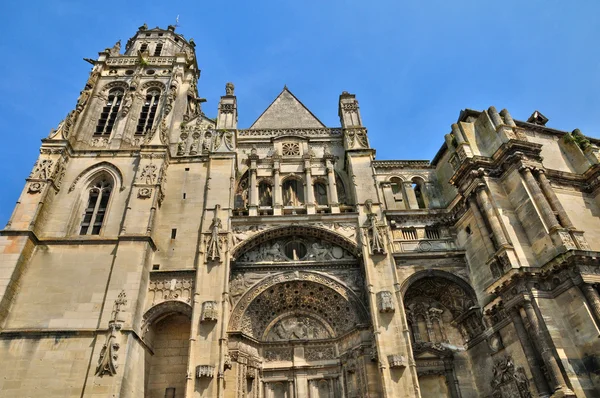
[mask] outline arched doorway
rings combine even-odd
[[[465,345],[483,332],[484,327],[473,289],[463,280],[451,274],[440,271],[433,272],[425,271],[414,275],[405,283],[404,304],[410,331],[412,345],[422,396],[433,397],[461,397],[461,384],[471,384],[472,376],[463,369],[458,369],[456,363],[468,361]]]
[[[291,227],[265,233],[244,244],[235,253],[230,282],[230,296],[232,300],[232,310],[229,323],[229,351],[233,362],[237,385],[243,386],[237,397],[291,398],[296,397],[358,397],[368,395],[369,384],[376,385],[380,383],[368,383],[367,374],[378,375],[377,364],[373,362],[372,335],[369,312],[366,306],[363,272],[356,247],[344,238],[317,228]]]
[[[150,398],[181,397],[185,396],[186,380],[191,322],[191,308],[188,304],[178,301],[166,301],[151,308],[144,316],[143,339],[148,348],[145,360],[145,392],[144,396]]]

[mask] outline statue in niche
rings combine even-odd
[[[208,239],[207,248],[207,252],[206,257],[212,261],[216,260],[220,260],[222,251],[220,238],[219,233],[222,227],[221,219],[215,216],[212,223],[211,228],[211,234]]]
[[[207,152],[211,151],[212,135],[211,133],[207,131],[204,136],[203,142],[202,145],[202,150],[203,152]]]
[[[230,283],[230,294],[233,296],[237,296],[241,294],[245,291],[246,288],[243,274],[239,273],[233,277],[233,278]]]
[[[93,69],[87,82],[86,83],[85,87],[88,88],[93,88],[96,84],[100,76],[100,72],[96,69]]]
[[[125,96],[124,98],[121,112],[122,116],[126,116],[128,114],[133,102],[133,92],[129,91]]]
[[[186,150],[186,143],[187,133],[186,135],[185,133],[180,135],[180,139],[177,145],[177,155],[184,155]]]

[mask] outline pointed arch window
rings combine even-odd
[[[160,98],[160,91],[157,89],[152,89],[147,92],[144,104],[141,111],[136,130],[136,135],[144,135],[151,130],[153,125],[158,105]]]
[[[112,183],[106,178],[102,178],[92,185],[89,191],[88,199],[80,229],[80,235],[99,235],[105,219],[107,208],[112,190]]]
[[[118,88],[110,91],[108,97],[107,101],[101,112],[95,131],[94,136],[109,136],[112,132],[116,118],[120,108],[124,94],[123,89]]]
[[[326,206],[328,203],[327,191],[327,187],[324,183],[320,182],[318,182],[314,184],[314,195],[317,205],[322,206]]]

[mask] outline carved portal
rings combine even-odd
[[[531,398],[532,396],[529,387],[529,382],[523,368],[521,367],[516,367],[511,357],[507,356],[496,361],[493,371],[493,378],[490,384],[494,391],[493,398]]]

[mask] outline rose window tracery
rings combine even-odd
[[[283,143],[282,146],[282,155],[285,156],[300,156],[300,147],[299,143]]]

